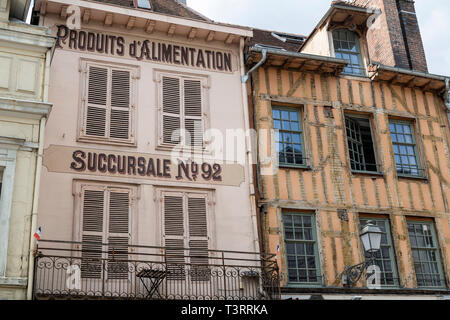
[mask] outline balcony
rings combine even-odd
[[[262,258],[259,253],[179,248],[170,247],[115,245],[90,242],[74,242],[51,240],[40,240],[35,259],[33,295],[34,299],[135,299],[142,300],[149,299],[232,300],[247,300],[260,299],[265,300],[280,299],[279,273],[274,254]]]

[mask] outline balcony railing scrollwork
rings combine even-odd
[[[280,299],[279,274],[274,254],[264,257],[257,253],[233,251],[203,250],[190,251],[186,248],[171,248],[151,246],[121,246],[116,248],[108,244],[98,244],[50,240],[40,240],[35,258],[33,294],[35,299],[154,299],[231,300]]]

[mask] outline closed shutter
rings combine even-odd
[[[177,144],[181,141],[179,136],[181,127],[181,96],[180,79],[178,78],[163,76],[162,79],[162,125],[163,123],[162,132],[162,137],[163,143],[172,144]]]
[[[128,279],[128,263],[126,262],[128,259],[129,231],[129,213],[130,209],[129,192],[122,192],[110,191],[109,196],[109,212],[108,235],[108,279]]]
[[[189,135],[186,135],[186,145],[194,147],[203,147],[203,132],[202,109],[202,97],[201,82],[200,80],[184,79],[183,83],[184,85],[184,101],[185,129]]]
[[[108,69],[106,68],[90,66],[88,70],[87,93],[86,120],[85,118],[85,131],[87,135],[102,137],[106,137],[106,131],[108,84]]]
[[[130,102],[130,82],[131,76],[129,71],[123,70],[112,69],[111,78],[111,105],[110,128],[110,137],[120,139],[129,139],[130,123],[130,111],[131,107]]]
[[[209,262],[208,255],[208,245],[207,214],[206,201],[205,197],[198,198],[188,195],[188,211],[189,233],[189,241],[191,272],[191,280],[196,281],[207,281],[210,277],[210,273],[208,267]]]
[[[178,279],[180,280],[185,279],[185,265],[184,250],[180,248],[184,248],[184,232],[183,199],[183,195],[173,194],[168,194],[164,196],[164,228],[166,252],[166,256],[167,268],[169,272],[168,279]]]
[[[83,230],[82,238],[83,244],[82,251],[81,274],[82,278],[89,278],[100,279],[102,272],[102,246],[103,236],[104,214],[104,190],[84,190],[83,197],[82,232]]]
[[[131,100],[132,85],[131,71],[107,66],[89,65],[86,89],[87,96],[86,100],[84,130],[87,136],[108,138],[124,140],[129,140],[131,135],[131,113],[132,109]]]

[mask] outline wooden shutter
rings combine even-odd
[[[167,268],[169,272],[168,279],[185,279],[185,265],[184,250],[180,248],[184,248],[184,231],[183,198],[182,194],[164,194],[164,228],[166,252],[166,261],[168,265]],[[172,248],[177,248],[179,249],[170,249]]]
[[[112,69],[111,74],[111,103],[110,126],[110,137],[113,138],[128,140],[130,131],[130,111],[131,107],[130,102],[131,76],[130,71],[124,70]]]
[[[128,259],[129,231],[129,213],[130,209],[129,192],[111,191],[109,193],[109,211],[108,234],[108,279],[128,279],[128,263],[126,262]]]
[[[180,80],[179,78],[163,76],[162,80],[162,139],[163,143],[172,144],[178,144],[180,141],[179,134],[174,136],[174,132],[181,129],[181,95]]]
[[[83,195],[82,232],[82,239],[83,243],[82,250],[81,275],[84,278],[91,278],[100,279],[102,272],[102,247],[103,235],[104,213],[104,190],[91,190],[85,189]]]
[[[184,114],[185,118],[184,120],[185,130],[190,134],[186,138],[185,144],[194,147],[203,147],[203,132],[202,109],[202,84],[200,80],[184,79],[183,83],[184,91]]]
[[[209,260],[209,255],[208,251],[209,246],[208,241],[209,243],[207,224],[207,214],[206,197],[196,197],[192,195],[188,195],[188,212],[189,234],[189,242],[191,270],[191,279],[194,281],[207,281],[210,277],[210,273],[208,268]],[[197,264],[200,266],[195,266]]]
[[[107,106],[108,86],[108,70],[109,69],[95,66],[89,66],[88,70],[87,93],[87,98],[85,126],[85,133],[92,136],[105,137],[106,133]]]

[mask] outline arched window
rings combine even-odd
[[[333,40],[335,53],[335,57],[341,59],[348,61],[348,65],[344,68],[343,72],[349,74],[361,75],[365,75],[365,69],[363,65],[360,46],[359,41],[359,37],[356,33],[346,29],[338,29],[333,31]]]

